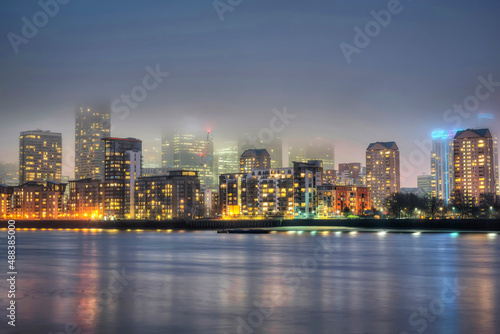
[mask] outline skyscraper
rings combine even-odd
[[[444,205],[448,205],[454,188],[454,168],[453,145],[453,141],[456,131],[436,130],[432,132],[431,168],[431,185],[432,189],[431,196],[441,200]]]
[[[493,138],[494,152],[494,168],[496,187],[495,185],[497,195],[500,196],[500,168],[498,158],[498,133],[492,133]],[[492,126],[493,121],[495,120],[495,115],[481,112],[478,115],[479,128],[487,128],[488,126]]]
[[[204,134],[186,133],[176,131],[170,134],[164,134],[162,141],[162,166],[166,168],[180,169],[184,170],[197,171],[199,176],[200,182],[202,188],[214,188],[214,179],[213,174],[214,170],[213,147],[213,136],[209,133]]]
[[[49,181],[61,182],[62,166],[62,134],[46,131],[37,130],[35,131],[29,131],[21,132],[19,144],[19,179],[21,184],[31,181],[36,181],[40,182]]]
[[[395,142],[376,142],[369,145],[366,152],[367,180],[367,185],[370,189],[373,202],[376,208],[382,208],[386,206],[386,200],[391,194],[400,192],[400,158],[399,149]]]
[[[324,170],[335,170],[335,166],[334,149],[333,141],[322,137],[318,137],[311,140],[307,142],[299,142],[291,145],[288,150],[289,158],[289,162],[306,162],[310,160],[320,160],[323,162],[323,166]]]
[[[470,206],[479,205],[482,194],[496,193],[496,184],[494,166],[494,144],[493,137],[488,129],[469,129],[456,132],[454,140],[454,167],[455,189],[454,196],[463,198],[465,206]]]
[[[236,141],[228,141],[221,144],[215,151],[216,167],[215,165],[216,172],[213,174],[217,175],[218,180],[218,175],[225,174],[237,173],[239,170],[239,162],[238,145]]]
[[[106,103],[93,106],[84,106],[77,108],[75,122],[75,179],[80,179],[91,178],[100,180],[104,180],[104,142],[100,139],[110,137],[110,107]]]
[[[105,216],[117,218],[135,218],[134,207],[134,193],[136,180],[141,176],[142,168],[142,141],[132,138],[103,138],[105,145]]]

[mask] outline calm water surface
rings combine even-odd
[[[106,232],[40,231],[18,231],[17,325],[14,330],[7,328],[5,317],[0,327],[1,333],[314,333],[500,333],[500,237],[493,238],[483,234],[424,234],[420,235],[360,233],[356,235],[314,234],[226,235],[213,232],[185,233],[145,232]],[[4,306],[8,301],[3,291],[0,300]],[[8,285],[2,280],[0,287],[6,293]],[[1,238],[0,247],[6,249],[6,238]]]

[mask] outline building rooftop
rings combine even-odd
[[[372,143],[368,146],[367,150],[369,150],[373,148],[378,145],[381,146],[382,149],[392,149],[397,150],[399,149],[397,145],[394,141],[390,142],[378,142]]]
[[[470,135],[473,135],[473,137],[481,137],[492,138],[492,136],[489,130],[490,129],[485,128],[483,129],[473,129],[461,130],[456,133],[455,138],[461,138],[466,137]]]
[[[266,149],[247,149],[246,152],[245,150],[241,156],[242,157],[248,157],[259,156],[263,155],[266,156],[270,156],[270,155]]]

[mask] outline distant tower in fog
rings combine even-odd
[[[106,104],[91,106],[82,106],[76,109],[75,126],[75,180],[89,178],[104,180],[104,144],[101,139],[110,136],[110,107]]]

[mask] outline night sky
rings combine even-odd
[[[369,12],[387,9],[391,1],[327,0],[233,0],[234,7],[225,0],[217,2],[233,9],[224,12],[222,21],[211,0],[178,0],[116,1],[74,0],[59,5],[58,12],[39,28],[36,34],[13,48],[11,32],[23,39],[23,16],[33,23],[33,16],[42,9],[36,1],[6,0],[0,4],[0,112],[0,162],[17,162],[19,132],[38,128],[64,133],[64,174],[72,177],[75,105],[102,98],[113,101],[142,83],[148,67],[170,73],[125,117],[125,113],[113,112],[113,135],[140,138],[147,144],[161,137],[161,131],[181,127],[212,131],[216,141],[223,141],[243,133],[257,134],[260,129],[268,127],[275,108],[296,115],[282,133],[285,138],[326,137],[335,141],[337,162],[365,162],[365,149],[371,141],[396,141],[400,148],[404,168],[402,186],[416,186],[416,175],[430,171],[428,152],[424,161],[416,159],[421,151],[416,141],[429,140],[432,130],[477,127],[477,112],[484,112],[498,115],[500,105],[500,2],[493,0],[443,0],[439,1],[403,0],[387,25],[373,34],[369,44],[351,55],[351,63],[347,62],[340,46],[343,42],[355,46],[355,27],[361,28],[374,19]],[[483,95],[490,93],[470,112],[445,112],[456,104],[473,101],[480,75],[499,84],[478,91]],[[498,118],[489,127],[500,136],[500,123]]]

